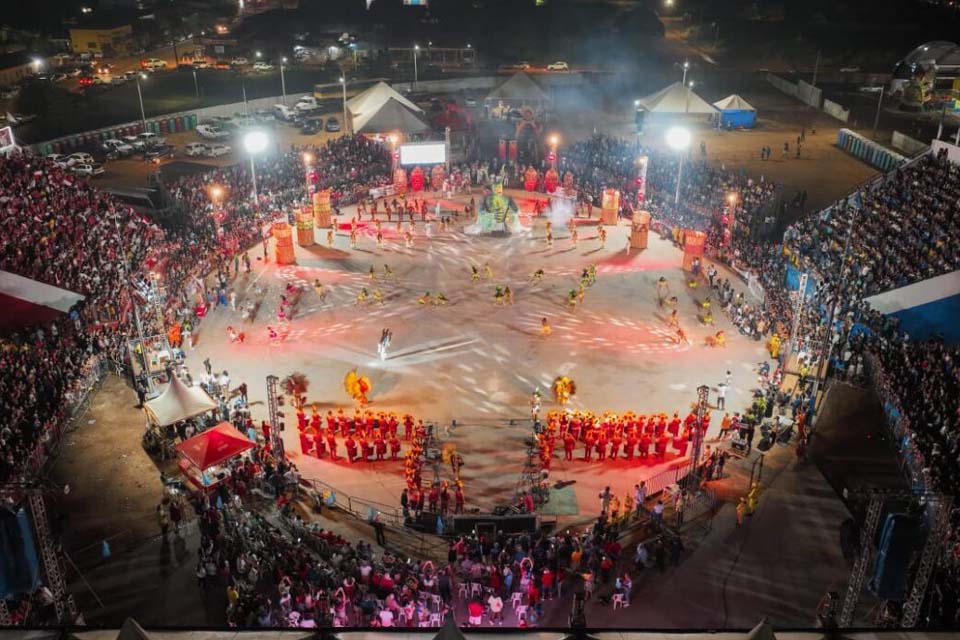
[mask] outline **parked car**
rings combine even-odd
[[[75,175],[82,176],[86,176],[90,177],[103,174],[104,172],[102,165],[95,163],[79,163],[71,166],[71,170]]]
[[[51,162],[56,166],[63,169],[67,168],[69,165],[66,155],[62,154],[52,153],[54,154],[49,154],[44,158]]]
[[[155,58],[151,58],[142,62],[141,66],[145,69],[150,70],[161,70],[165,69],[167,65],[166,61],[159,59]]]
[[[195,130],[202,138],[213,140],[217,140],[229,137],[231,134],[211,125],[203,124],[197,126]]]
[[[276,120],[276,116],[270,111],[266,109],[259,109],[254,112],[253,116],[255,120],[259,123],[274,123]]]
[[[121,138],[123,142],[133,147],[135,151],[139,151],[143,150],[146,146],[146,142],[136,136],[125,136]]]
[[[209,61],[203,60],[195,60],[193,64],[194,69],[211,69],[213,66]]]
[[[113,65],[110,63],[101,63],[96,66],[97,73],[102,74],[108,74],[112,73]]]
[[[104,147],[114,152],[120,156],[128,156],[133,154],[135,150],[130,144],[118,139],[108,139],[103,142]]]
[[[274,106],[274,113],[276,118],[285,121],[293,121],[298,113],[296,109],[282,104],[278,104]]]
[[[300,112],[307,112],[316,110],[320,108],[315,97],[311,96],[305,96],[300,98],[295,105],[295,109]]]
[[[230,146],[223,144],[213,144],[208,146],[206,155],[209,157],[217,157],[229,154],[232,150]]]
[[[563,61],[557,61],[546,66],[547,70],[554,71],[569,71],[569,66],[567,62]]]
[[[477,103],[478,104],[476,99],[471,97],[465,97],[464,100],[464,106],[470,108],[472,108],[477,107]]]
[[[88,87],[94,85],[94,78],[91,76],[81,76],[78,82],[81,87]]]
[[[66,80],[68,77],[66,73],[60,72],[56,72],[51,77],[51,81],[56,82],[60,82]]]
[[[334,117],[328,118],[324,127],[325,131],[330,132],[339,132],[341,128],[339,121]]]
[[[166,139],[151,132],[144,132],[137,135],[137,138],[143,141],[146,147],[150,147],[164,145],[166,144]]]
[[[161,144],[152,147],[144,153],[144,160],[155,163],[159,163],[164,158],[172,158],[175,154],[175,148],[173,145]]]
[[[95,162],[94,158],[89,153],[83,152],[76,152],[66,156],[66,163],[68,167],[73,167],[79,164],[94,164]]]
[[[245,66],[249,65],[249,61],[246,57],[239,56],[232,59],[229,64],[232,66]]]
[[[189,157],[202,157],[207,155],[208,147],[205,143],[197,142],[190,142],[185,147],[185,154]]]
[[[230,70],[231,66],[230,62],[218,60],[214,63],[214,68],[218,70]]]
[[[118,75],[111,78],[110,84],[115,86],[119,86],[127,83],[130,79],[122,75]]]
[[[323,129],[323,125],[324,123],[323,118],[310,118],[303,120],[299,127],[300,133],[307,135],[314,135]]]
[[[130,70],[126,71],[122,74],[124,78],[130,79],[134,78],[139,72],[135,70]]]
[[[264,62],[257,62],[253,64],[252,70],[256,72],[265,72],[273,70],[274,66],[271,64]]]

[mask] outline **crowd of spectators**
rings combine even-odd
[[[655,566],[664,571],[668,562],[678,563],[683,548],[678,538],[662,537],[639,547],[633,558],[625,554],[618,540],[619,527],[601,516],[586,533],[476,535],[456,538],[449,543],[445,560],[414,560],[386,545],[379,550],[362,540],[351,541],[316,524],[306,525],[293,508],[282,508],[280,520],[266,519],[243,508],[240,496],[261,479],[287,474],[257,448],[249,460],[234,464],[229,480],[220,484],[212,500],[198,495],[194,505],[200,521],[201,545],[196,575],[201,589],[226,588],[228,625],[235,627],[405,627],[438,626],[449,611],[461,611],[471,626],[509,624],[520,627],[537,625],[543,615],[543,602],[560,596],[563,590],[581,591],[607,605],[616,597],[629,603],[632,588],[631,573]],[[284,491],[291,495],[296,491],[294,483],[284,483]]]
[[[264,223],[277,212],[305,198],[304,153],[309,153],[318,176],[317,188],[333,190],[332,201],[339,205],[391,179],[389,152],[381,145],[360,137],[345,136],[323,146],[297,147],[260,159],[257,169],[259,204],[253,205],[251,175],[246,164],[178,178],[165,186],[186,215],[175,225],[164,229],[89,183],[44,160],[26,155],[0,157],[0,201],[3,205],[0,245],[0,268],[84,295],[85,299],[53,323],[6,336],[2,342],[0,386],[0,481],[7,480],[28,464],[38,464],[44,459],[44,445],[57,436],[74,405],[95,377],[90,372],[111,360],[121,365],[127,359],[126,340],[134,334],[131,311],[137,283],[152,282],[165,298],[164,318],[145,315],[148,333],[166,333],[162,324],[195,327],[200,320],[193,314],[198,298],[206,294],[208,273],[223,282],[225,275],[239,270],[238,253],[260,240]],[[215,207],[210,188],[213,184],[223,189]]]

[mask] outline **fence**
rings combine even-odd
[[[891,146],[903,152],[909,156],[913,156],[924,153],[929,150],[930,146],[920,141],[906,135],[898,131],[894,131],[892,137]]]
[[[840,105],[828,99],[824,99],[822,109],[825,113],[845,123],[848,122],[850,114],[850,110],[844,108]]]
[[[89,408],[93,392],[111,369],[111,361],[104,356],[92,357],[87,366],[87,373],[74,383],[74,388],[67,392],[64,399],[63,418],[49,425],[36,444],[28,459],[25,471],[32,474],[40,473],[59,451],[63,434],[75,426]]]
[[[849,111],[836,103],[823,98],[822,90],[803,80],[793,83],[773,74],[767,73],[766,80],[781,92],[794,97],[810,106],[821,110],[825,113],[844,122],[849,119]]]
[[[677,484],[691,473],[693,469],[693,464],[691,460],[687,459],[679,466],[659,473],[649,478],[645,481],[647,490],[647,495],[652,496],[661,492],[669,486]]]
[[[901,470],[910,483],[913,491],[918,494],[923,494],[930,483],[924,456],[917,446],[913,428],[908,418],[902,412],[899,399],[891,390],[879,359],[874,353],[867,352],[865,359],[866,374],[881,401],[887,428],[894,441],[898,454]]]

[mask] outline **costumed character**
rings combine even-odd
[[[559,184],[559,175],[555,168],[551,168],[546,172],[545,179],[545,189],[547,193],[555,193]]]
[[[524,187],[526,191],[531,192],[535,191],[536,189],[538,177],[538,171],[531,166],[529,166],[524,173]]]
[[[368,403],[367,393],[369,393],[372,387],[369,378],[358,374],[355,368],[347,373],[344,379],[344,387],[348,395],[355,401],[362,406]]]
[[[576,392],[576,386],[574,381],[566,376],[558,376],[553,383],[553,388],[556,402],[561,406],[565,406]]]
[[[442,189],[445,177],[445,166],[437,164],[431,169],[431,189],[436,192]]]
[[[425,178],[423,170],[418,166],[412,170],[410,177],[410,182],[411,190],[415,192],[423,191],[425,183]]]
[[[495,232],[504,232],[515,234],[523,231],[519,216],[519,208],[513,198],[503,194],[503,183],[501,178],[495,178],[492,184],[492,193],[482,199],[478,208],[477,218],[474,224],[465,227],[464,232],[470,235],[489,234]]]

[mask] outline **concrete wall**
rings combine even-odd
[[[849,109],[845,109],[840,105],[828,99],[824,99],[822,109],[825,113],[845,123],[848,122],[850,113]]]
[[[815,108],[820,109],[822,104],[822,90],[800,79],[797,84],[797,98]]]
[[[785,94],[795,97],[806,104],[844,122],[849,119],[849,111],[838,104],[824,99],[821,89],[801,80],[795,84],[773,74],[767,73],[766,80],[777,89]]]
[[[932,140],[931,145],[932,153],[939,153],[941,149],[946,149],[948,160],[956,164],[960,164],[960,147],[944,140]]]
[[[896,149],[902,151],[909,156],[914,156],[925,152],[929,149],[929,145],[908,136],[895,130],[892,137],[891,146]]]

